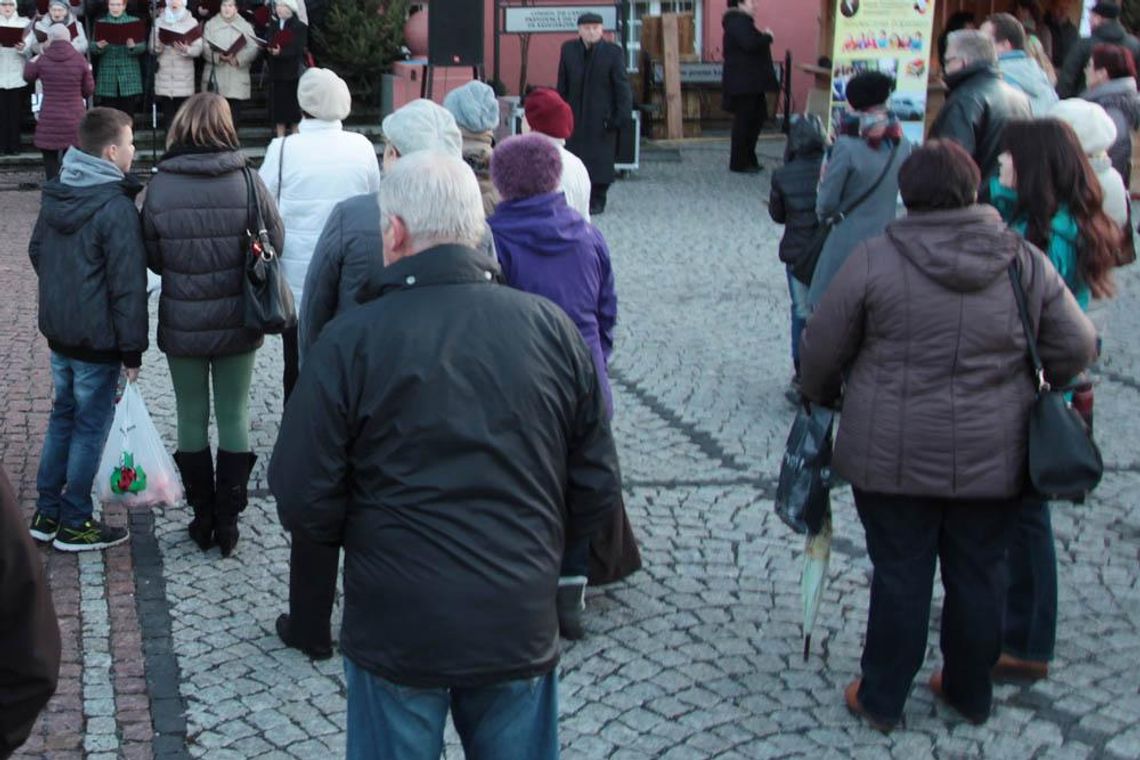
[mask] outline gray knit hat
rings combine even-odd
[[[499,104],[493,89],[488,85],[479,81],[472,81],[449,92],[443,101],[443,105],[453,116],[457,124],[461,129],[474,133],[492,132],[499,124],[500,116]]]
[[[436,150],[460,158],[462,151],[462,138],[455,120],[451,113],[431,100],[417,99],[398,109],[383,120],[382,130],[386,139],[402,157],[421,150]]]

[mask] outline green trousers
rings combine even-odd
[[[217,424],[219,448],[236,453],[249,452],[249,393],[256,350],[247,353],[222,357],[167,357],[176,399],[178,435],[178,449],[189,453],[209,448],[210,382],[212,376],[214,399],[214,410]]]

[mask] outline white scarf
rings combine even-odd
[[[176,24],[185,19],[188,14],[188,10],[184,7],[181,12],[176,15],[168,5],[164,10],[163,17],[164,24],[171,25]]]

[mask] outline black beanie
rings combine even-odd
[[[895,86],[895,80],[886,74],[875,71],[859,73],[847,82],[845,91],[847,101],[851,107],[857,110],[864,110],[884,104],[888,101]]]

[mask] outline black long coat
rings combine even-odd
[[[589,53],[581,40],[572,40],[562,45],[558,75],[558,91],[571,107],[574,117],[574,130],[565,147],[583,160],[593,184],[608,184],[614,180],[618,130],[631,118],[632,96],[626,71],[624,52],[618,45],[600,40]]]
[[[731,105],[734,96],[760,94],[779,90],[779,84],[776,78],[771,51],[772,37],[756,29],[752,14],[738,9],[730,9],[725,12],[722,22],[724,32],[723,43],[724,58],[722,88],[726,105]]]

